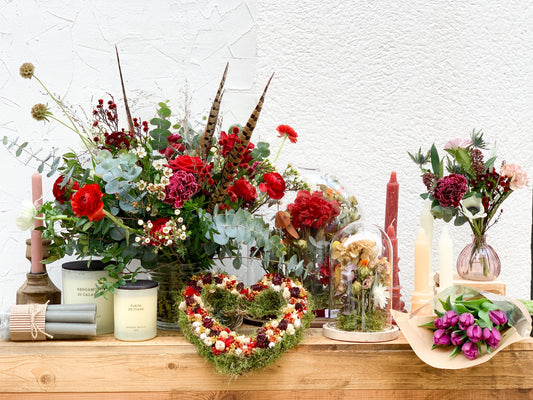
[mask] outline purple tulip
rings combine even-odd
[[[455,346],[459,346],[463,344],[465,340],[465,339],[463,336],[463,334],[457,334],[456,332],[452,332],[450,337],[451,343],[451,344]]]
[[[438,329],[434,332],[433,341],[435,345],[449,345],[450,343],[450,338],[445,329]]]
[[[461,330],[465,330],[470,326],[474,324],[474,318],[473,314],[469,313],[464,313],[459,316],[459,325],[458,325]]]
[[[481,340],[483,336],[483,332],[481,327],[478,325],[472,325],[468,327],[466,331],[467,335],[471,342],[475,343]]]
[[[507,323],[507,318],[504,312],[500,310],[495,310],[497,311],[489,311],[489,317],[492,322],[496,325],[502,325],[506,323]]]
[[[442,318],[442,321],[445,327],[451,327],[456,325],[459,319],[457,312],[453,311],[447,311]]]
[[[490,329],[487,327],[483,329],[483,339],[490,347],[495,348],[497,347],[501,339],[501,335],[498,329],[494,328]]]
[[[468,341],[469,342],[464,343],[461,348],[462,351],[464,356],[469,359],[472,360],[476,358],[478,354],[478,349],[476,344]]]
[[[445,328],[442,322],[442,319],[440,318],[436,318],[433,322],[434,327],[438,329],[440,329]]]

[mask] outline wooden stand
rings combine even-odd
[[[464,280],[460,278],[457,274],[454,274],[454,285],[461,285],[468,286],[477,290],[480,290],[504,296],[506,295],[506,284],[502,282],[498,279],[491,281],[480,281]],[[439,277],[438,272],[434,274],[434,280],[435,284],[434,289],[434,293],[438,293],[439,283]]]
[[[61,292],[50,279],[47,272],[35,274],[31,273],[26,274],[27,280],[18,290],[16,296],[16,304],[27,304],[34,303],[43,304],[48,301],[52,304],[61,304]]]
[[[394,341],[381,343],[352,343],[335,341],[322,336],[320,329],[310,329],[302,342],[265,369],[237,378],[232,378],[218,373],[180,333],[159,331],[155,339],[143,342],[123,342],[115,340],[112,335],[100,336],[92,340],[32,342],[0,342],[0,400],[43,400],[92,399],[103,400],[145,399],[156,400],[195,399],[313,400],[322,399],[407,399],[411,400],[459,398],[463,400],[486,399],[530,400],[533,389],[533,339],[528,339],[508,346],[486,363],[468,369],[446,370],[432,368],[419,359],[402,336]]]

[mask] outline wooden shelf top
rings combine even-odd
[[[160,331],[157,338],[143,342],[121,342],[109,334],[89,340],[33,342],[0,342],[0,400],[11,398],[34,399],[29,394],[24,397],[15,397],[16,392],[41,394],[39,399],[47,398],[44,393],[50,394],[49,398],[62,399],[55,394],[74,392],[88,393],[105,392],[116,393],[114,399],[122,398],[117,393],[161,393],[157,399],[176,398],[163,396],[164,393],[193,393],[227,391],[241,393],[253,391],[258,399],[268,391],[296,391],[340,391],[354,396],[362,391],[382,391],[388,395],[393,392],[418,390],[426,394],[434,390],[448,390],[466,385],[472,390],[513,390],[515,394],[533,388],[533,339],[527,339],[507,347],[486,363],[464,370],[444,370],[432,368],[418,359],[403,336],[391,342],[366,344],[334,341],[324,337],[320,328],[310,328],[302,343],[289,351],[268,368],[234,379],[217,373],[211,365],[196,353],[196,349],[179,333]]]

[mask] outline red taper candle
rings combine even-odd
[[[393,171],[390,176],[390,180],[387,185],[386,203],[385,218],[385,223],[384,228],[388,229],[389,225],[393,225],[395,233],[397,234],[398,205],[399,193],[399,185],[397,179],[396,172]]]
[[[41,263],[42,259],[42,248],[41,231],[34,229],[31,234],[31,273],[43,273],[44,269]],[[36,171],[32,176],[32,198],[34,206],[38,209],[43,204],[42,193],[42,176]],[[39,219],[34,219],[34,228],[37,228],[43,226],[43,221]],[[41,217],[41,213],[36,216]]]

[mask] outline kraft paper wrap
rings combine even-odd
[[[45,332],[45,320],[47,304],[24,304],[22,305],[15,305],[12,307],[10,319],[10,339],[13,341],[26,341],[45,340],[49,337],[53,337]]]
[[[443,291],[411,315],[397,311],[392,311],[394,319],[403,334],[418,357],[427,364],[435,368],[446,369],[459,369],[472,367],[488,361],[504,348],[515,342],[523,340],[529,337],[531,330],[531,317],[523,304],[500,295],[476,290],[470,287],[457,285]],[[489,354],[484,352],[473,360],[469,360],[460,353],[454,357],[449,358],[454,346],[440,346],[432,350],[433,338],[433,331],[427,328],[418,326],[436,318],[436,315],[427,315],[429,311],[436,308],[440,311],[444,311],[438,299],[445,301],[449,295],[452,300],[463,293],[465,299],[481,296],[491,301],[506,313],[509,322],[512,326],[503,333],[498,347]]]

